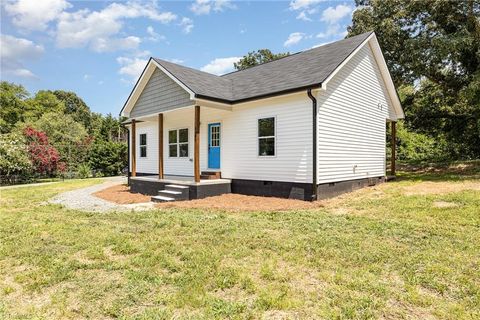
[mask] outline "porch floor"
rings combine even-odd
[[[151,175],[146,176],[142,176],[130,177],[131,180],[136,180],[153,182],[157,182],[170,184],[174,184],[194,186],[204,185],[221,184],[230,184],[232,180],[228,179],[201,179],[198,183],[194,181],[194,177],[192,176],[165,175],[163,179],[159,179],[157,175]]]

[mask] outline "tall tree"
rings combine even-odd
[[[421,1],[407,0],[356,0],[357,10],[353,13],[352,25],[348,28],[349,36],[373,30],[376,34],[395,82],[397,86],[415,86],[403,103],[406,114],[406,125],[411,129],[447,141],[450,146],[449,151],[454,157],[463,158],[480,157],[480,11],[480,0],[456,1],[428,0]]]
[[[24,121],[24,115],[26,108],[27,104],[25,101],[30,95],[28,91],[21,85],[18,85],[4,81],[0,81],[0,133],[9,133],[18,121],[19,122]]]
[[[71,115],[75,121],[82,123],[86,129],[90,131],[92,125],[91,123],[92,117],[90,108],[87,105],[76,93],[70,91],[56,90],[52,92],[58,99],[64,103],[65,107],[65,113]]]
[[[250,52],[246,55],[241,58],[238,62],[234,63],[235,70],[243,70],[249,68],[253,66],[278,59],[289,55],[289,52],[283,53],[278,53],[274,54],[268,49],[262,49]]]

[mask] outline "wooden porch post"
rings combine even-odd
[[[396,172],[396,162],[395,164],[396,156],[396,123],[397,122],[394,121],[390,122],[391,128],[391,175],[394,176],[395,176]]]
[[[132,164],[131,171],[131,176],[135,177],[136,175],[136,123],[135,119],[132,119],[131,128],[131,166]]]
[[[163,134],[163,115],[161,112],[158,116],[158,165],[159,179],[163,179],[164,177],[164,165],[163,167],[164,161],[164,155]]]
[[[200,177],[199,150],[200,148],[199,143],[200,121],[200,106],[196,104],[195,109],[195,113],[194,134],[194,174],[195,182],[200,182]]]

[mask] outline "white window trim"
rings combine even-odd
[[[166,145],[167,145],[168,158],[171,159],[190,159],[191,152],[190,147],[190,127],[181,127],[177,128],[171,128],[167,130],[167,138],[166,136],[167,141]],[[187,136],[188,140],[189,141],[180,143],[179,140],[179,130],[183,130],[181,129],[185,129],[189,130]],[[188,148],[188,156],[184,157],[180,157],[179,154],[180,154],[179,149],[180,144],[187,144]],[[176,131],[177,133],[177,142],[175,143],[170,143],[169,140],[169,132],[171,131]],[[176,145],[177,147],[177,156],[170,156],[170,145]]]
[[[256,145],[256,152],[257,158],[264,159],[272,158],[276,158],[277,156],[277,116],[275,115],[267,115],[265,116],[261,116],[256,119],[257,123],[256,134],[257,138]],[[273,118],[274,120],[274,136],[266,136],[260,137],[259,134],[259,120],[263,119],[267,119],[269,118]],[[259,140],[262,138],[274,138],[274,155],[260,155],[259,144]]]
[[[138,137],[138,158],[141,159],[147,159],[149,158],[148,145],[148,136],[147,132],[139,132]],[[144,157],[141,156],[141,147],[144,146],[145,146],[146,152],[146,156]],[[141,135],[145,135],[146,139],[146,141],[145,145],[142,145],[141,142]]]

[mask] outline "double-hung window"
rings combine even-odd
[[[189,146],[188,139],[189,137],[188,132],[188,128],[169,130],[169,157],[189,157]]]
[[[275,156],[275,117],[264,118],[258,119],[258,156]]]
[[[147,157],[147,134],[145,133],[141,134],[140,135],[140,142],[139,146],[140,150],[140,157],[143,158]]]

